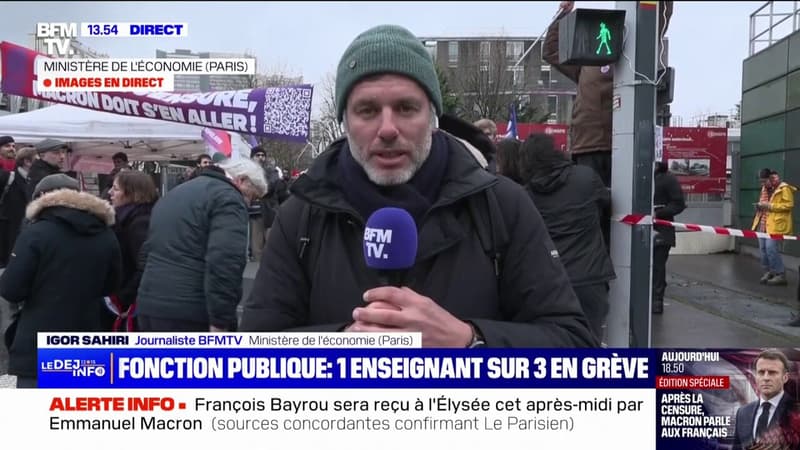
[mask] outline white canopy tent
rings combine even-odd
[[[207,145],[201,135],[203,127],[160,120],[121,115],[60,104],[23,113],[0,116],[0,135],[11,135],[17,143],[32,144],[48,138],[65,141],[73,152],[68,165],[73,169],[82,172],[108,173],[113,166],[111,159],[115,152],[125,152],[130,161],[156,161],[164,163],[171,161],[193,159],[207,152]],[[250,148],[244,138],[236,133],[231,133],[232,158],[236,159],[241,155],[249,156]]]
[[[67,142],[74,155],[82,158],[95,158],[109,161],[114,153],[121,151],[126,153],[131,161],[163,161],[183,159],[190,159],[206,152],[206,145],[201,136],[202,127],[153,119],[126,116],[65,105],[56,105],[24,113],[7,115],[0,117],[0,135],[10,135],[19,143],[33,144],[47,138],[56,139]]]

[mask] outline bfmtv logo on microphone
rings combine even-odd
[[[386,244],[391,244],[392,240],[392,229],[386,229],[374,228],[366,227],[364,234],[364,243],[368,257],[373,258],[388,259],[389,255],[386,251]]]
[[[365,260],[368,267],[381,270],[407,269],[414,265],[417,249],[417,229],[414,220],[406,210],[388,207],[379,209],[372,214],[367,221],[363,237],[363,247]]]

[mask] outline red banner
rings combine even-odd
[[[226,132],[209,128],[204,128],[201,133],[204,140],[208,145],[210,149],[211,157],[215,153],[221,153],[225,155],[225,157],[230,158],[232,151],[232,146],[230,134]]]
[[[663,157],[669,169],[678,179],[685,193],[724,193],[726,188],[727,152],[727,128],[670,127],[664,127],[664,140]]]
[[[726,188],[727,154],[727,128],[665,127],[663,137],[663,157],[671,172],[677,176],[685,193],[724,193]],[[558,124],[518,123],[518,138],[523,141],[532,133],[545,133],[553,136],[556,147],[566,152],[568,148],[568,125]],[[505,134],[507,129],[507,123],[497,123],[498,136]]]
[[[549,134],[553,137],[556,148],[565,151],[567,150],[568,132],[568,126],[559,124],[522,123],[518,123],[518,139],[524,141],[530,134],[539,133]],[[504,135],[507,131],[507,123],[497,123],[498,132],[498,136]]]

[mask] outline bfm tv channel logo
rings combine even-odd
[[[93,360],[67,359],[57,359],[40,363],[40,368],[42,373],[71,373],[73,377],[102,377],[107,373],[106,364],[97,362]]]
[[[387,259],[389,258],[389,254],[384,251],[385,244],[392,244],[392,229],[384,229],[365,227],[364,238],[368,256],[372,258]]]

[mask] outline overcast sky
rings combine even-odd
[[[85,45],[114,57],[155,57],[155,49],[171,50],[182,48],[194,51],[249,52],[257,56],[260,71],[280,70],[286,73],[304,76],[306,82],[317,83],[329,72],[334,71],[339,58],[350,41],[360,32],[377,24],[392,23],[404,26],[419,36],[471,36],[489,33],[513,36],[536,36],[543,33],[557,9],[560,2],[485,2],[268,2],[264,3],[210,2],[3,2],[0,6],[0,39],[30,47],[36,22],[131,22],[140,21],[189,23],[189,36],[185,38],[80,38]],[[692,116],[708,113],[729,113],[741,97],[742,60],[748,56],[749,15],[765,2],[681,2],[676,5],[668,33],[670,41],[670,64],[676,68],[675,100],[672,105],[673,115],[684,117],[684,125],[691,125]],[[578,2],[576,8],[614,8],[614,2]]]

